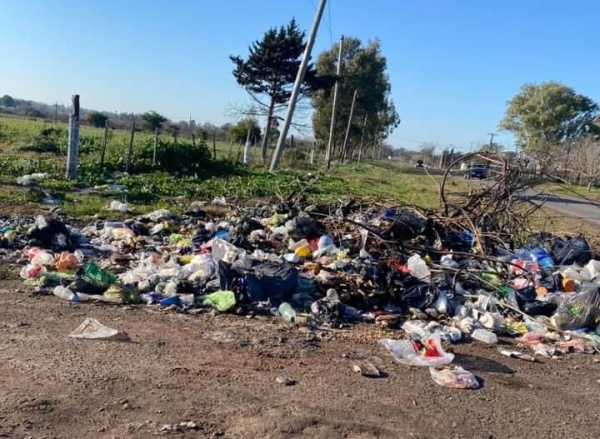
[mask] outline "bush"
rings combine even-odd
[[[141,173],[158,170],[179,175],[187,175],[196,173],[209,167],[211,163],[211,154],[205,142],[197,142],[195,146],[191,143],[187,142],[177,142],[160,139],[158,143],[156,155],[156,167],[152,167],[152,163],[154,147],[154,139],[146,139],[136,153],[131,165],[130,173]]]
[[[57,127],[52,127],[48,128],[45,128],[39,131],[39,133],[18,148],[21,151],[43,153],[59,154],[63,151],[66,151],[67,143],[67,133],[65,129]]]

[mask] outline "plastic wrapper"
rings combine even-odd
[[[446,365],[452,362],[454,358],[454,354],[446,353],[443,349],[440,342],[440,338],[438,334],[433,334],[422,341],[408,340],[401,340],[383,339],[379,341],[380,345],[387,349],[397,362],[411,366],[417,366],[430,367]]]
[[[28,264],[28,265],[23,267],[20,272],[20,277],[24,279],[31,279],[40,277],[46,274],[48,270],[44,266],[32,264]]]
[[[236,300],[235,295],[232,291],[220,290],[207,295],[201,296],[197,298],[198,302],[205,306],[210,306],[220,312],[226,312],[232,309],[236,304]]]
[[[117,330],[104,325],[97,320],[92,318],[86,318],[79,327],[78,327],[69,334],[69,337],[83,339],[117,339],[125,336]]]
[[[560,330],[569,330],[583,328],[595,328],[600,321],[600,287],[595,286],[583,292],[573,294],[566,298],[560,303],[556,312],[552,318],[554,325]]]
[[[479,382],[473,373],[466,370],[459,366],[449,366],[445,367],[430,367],[430,373],[433,381],[442,386],[457,389],[478,389],[480,386]]]

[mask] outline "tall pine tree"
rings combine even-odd
[[[287,26],[269,29],[264,35],[262,40],[253,42],[249,47],[249,54],[247,59],[237,56],[229,56],[235,66],[233,74],[238,84],[242,86],[257,103],[266,109],[267,121],[261,147],[261,159],[264,163],[266,159],[268,143],[274,115],[278,107],[286,103],[289,99],[306,44],[305,39],[305,32],[300,31],[294,19],[292,19]],[[316,72],[311,63],[306,72],[301,94],[305,96],[312,90],[318,87],[320,82],[316,76]]]

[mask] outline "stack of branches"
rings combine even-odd
[[[543,203],[535,203],[527,196],[538,181],[533,179],[516,164],[510,163],[494,155],[474,153],[462,157],[451,164],[448,168],[440,185],[440,198],[442,205],[442,210],[437,219],[439,223],[443,224],[450,229],[466,229],[472,232],[474,239],[473,251],[482,255],[490,254],[495,246],[501,245],[508,249],[516,246],[525,237],[532,234],[531,223],[534,214],[542,208]],[[451,170],[455,168],[459,162],[466,161],[472,159],[479,159],[500,169],[493,178],[482,181],[480,189],[474,190],[464,199],[459,202],[450,202],[447,192],[447,181],[452,177]]]

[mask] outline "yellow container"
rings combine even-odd
[[[310,248],[307,246],[301,246],[294,251],[295,255],[301,258],[306,258],[310,257],[312,253],[311,252]]]

